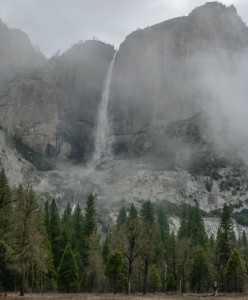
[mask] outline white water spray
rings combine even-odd
[[[111,134],[108,116],[108,111],[109,93],[111,81],[113,67],[115,61],[116,53],[115,53],[111,62],[108,69],[106,78],[104,83],[101,101],[99,106],[97,122],[97,126],[95,134],[95,150],[93,156],[93,165],[95,166],[103,161],[108,160],[112,158],[112,147]]]

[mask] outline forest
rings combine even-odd
[[[199,293],[244,292],[247,284],[248,268],[248,243],[245,231],[241,237],[236,237],[233,228],[233,223],[229,206],[225,203],[222,209],[217,236],[212,235],[208,237],[205,230],[202,216],[197,199],[194,206],[182,205],[180,227],[177,233],[170,231],[167,213],[163,207],[156,207],[149,199],[144,202],[138,211],[133,203],[128,207],[122,207],[119,212],[115,224],[111,230],[103,236],[97,232],[98,220],[94,195],[90,194],[83,212],[79,204],[72,210],[69,201],[64,211],[60,215],[55,199],[42,205],[33,190],[31,181],[27,180],[15,190],[11,190],[4,169],[0,173],[0,292],[9,291],[19,291],[21,296],[28,292],[41,293],[54,291],[64,293],[129,293],[139,292],[144,294],[149,293]]]

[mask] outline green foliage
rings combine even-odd
[[[48,237],[49,235],[50,237],[50,206],[48,201],[46,201],[45,204],[44,212],[45,216],[45,225]]]
[[[239,253],[237,249],[234,249],[231,254],[228,260],[227,265],[224,271],[224,275],[226,279],[228,288],[229,291],[234,292],[239,292],[243,290],[243,269],[242,267]]]
[[[189,237],[191,237],[193,245],[198,245],[204,248],[206,247],[207,239],[207,235],[205,231],[204,223],[202,217],[199,207],[198,203],[197,201],[195,205],[192,209],[192,218],[188,221],[191,221],[191,229],[190,227]]]
[[[169,291],[176,291],[176,285],[177,287],[176,280],[177,279],[175,279],[173,274],[168,274],[167,279],[166,288],[167,286],[166,290]]]
[[[138,216],[138,212],[136,208],[132,202],[129,212],[128,219],[129,220],[133,220],[137,218]]]
[[[6,140],[14,147],[15,147],[18,152],[28,161],[36,168],[40,171],[49,171],[53,169],[53,166],[45,159],[44,155],[41,154],[37,152],[32,149],[27,145],[23,143],[21,139],[17,136],[10,136],[12,135],[6,133]]]
[[[113,280],[114,289],[113,289],[115,294],[117,291],[117,283],[120,282],[118,283],[126,282],[127,280],[127,276],[125,267],[124,262],[123,254],[120,251],[116,250],[114,252],[110,253],[110,254],[105,267],[105,271],[104,271],[106,275],[107,276]]]
[[[66,248],[65,249],[58,268],[58,290],[61,292],[68,292],[66,293],[73,292],[77,292],[79,288],[79,281],[78,270],[75,257],[72,251],[70,244],[67,244]]]
[[[167,254],[167,271],[168,275],[166,276],[173,275],[174,279],[177,280],[177,267],[178,251],[178,247],[175,235],[174,236],[174,232],[172,232],[169,238]],[[167,279],[168,281],[168,276]]]
[[[169,238],[169,233],[170,227],[169,229],[169,224],[167,216],[165,209],[161,206],[159,206],[157,210],[157,221],[159,229],[160,234],[160,238],[163,243],[167,243]]]
[[[85,232],[87,237],[89,237],[92,233],[96,232],[97,228],[97,215],[95,207],[95,202],[94,197],[91,193],[88,197],[86,204],[85,213]]]
[[[235,240],[235,236],[233,228],[233,220],[232,222],[229,206],[226,204],[224,204],[221,217],[220,224],[217,236],[217,249],[220,258],[221,264],[225,267],[229,257],[231,253],[231,241]]]
[[[184,238],[188,236],[188,215],[187,208],[185,204],[183,204],[182,209],[182,215],[180,221],[180,225],[178,233],[178,238],[180,239]]]
[[[196,291],[198,293],[202,292],[203,288],[206,287],[209,281],[209,268],[207,256],[205,252],[202,248],[197,248],[194,254],[194,256],[191,268],[190,276],[191,286],[192,290]]]
[[[126,210],[124,207],[122,207],[119,212],[118,217],[117,215],[116,228],[117,230],[121,228],[125,223],[127,219],[127,215]]]
[[[195,246],[199,245],[202,247],[206,247],[207,243],[207,234],[206,234],[203,220],[199,206],[197,200],[194,207],[189,206],[188,209],[184,204],[183,208],[179,231],[178,234],[178,238],[181,239],[187,237],[191,239],[193,245]]]
[[[51,205],[50,206],[50,216],[49,218],[51,221],[49,225],[49,231],[48,229],[50,241],[54,257],[54,262],[55,268],[57,268],[59,264],[62,255],[61,242],[61,221],[58,212],[57,204],[53,198]]]
[[[142,221],[145,223],[153,224],[155,220],[154,213],[154,209],[152,204],[150,200],[148,200],[143,203],[140,214]]]
[[[149,280],[149,284],[150,288],[153,293],[160,291],[162,287],[160,276],[159,276],[157,268],[155,264],[153,264],[150,269]]]
[[[238,223],[244,226],[248,226],[248,209],[243,209],[239,212],[237,212],[233,214],[233,217],[237,222]]]
[[[103,244],[102,251],[102,255],[105,266],[107,262],[110,254],[110,238],[111,237],[107,236],[106,237]]]

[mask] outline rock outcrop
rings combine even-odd
[[[37,67],[34,72],[32,64],[22,68],[22,75],[15,71],[15,78],[6,82],[0,89],[0,124],[9,132],[22,138],[23,142],[27,144],[36,151],[51,156],[55,156],[61,159],[72,159],[76,161],[87,161],[94,148],[94,131],[98,107],[101,97],[102,89],[108,66],[113,56],[114,50],[112,46],[96,41],[88,41],[86,42],[77,44],[65,53],[59,57],[53,57],[44,65]],[[24,47],[22,56],[29,57],[28,47]],[[5,64],[11,74],[12,66],[11,62]],[[16,54],[15,60],[20,63],[21,58]]]
[[[33,47],[28,37],[25,33],[18,29],[9,29],[0,19],[0,86],[17,79],[21,77],[33,77],[39,68],[40,69],[45,64],[46,60],[42,53],[37,49]]]
[[[116,141],[115,148],[116,153],[127,151],[142,133],[157,126],[166,125],[171,122],[185,119],[193,115],[200,110],[199,105],[204,97],[200,90],[196,87],[199,75],[199,70],[204,62],[206,56],[219,60],[219,56],[226,55],[231,62],[233,55],[241,52],[248,48],[248,30],[233,6],[228,7],[216,2],[210,2],[194,10],[187,16],[177,18],[131,33],[121,45],[117,54],[113,74],[110,97],[110,114],[113,121],[113,132]]]

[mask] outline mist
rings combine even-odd
[[[239,158],[247,164],[248,160],[248,97],[247,99],[248,91],[247,83],[248,69],[248,52],[234,53],[224,53],[220,51],[217,55],[211,56],[204,54],[195,58],[197,73],[196,87],[199,93],[202,97],[199,107],[202,112],[207,116],[206,120],[207,124],[203,134],[205,135],[208,141],[212,142],[219,151],[231,158]]]

